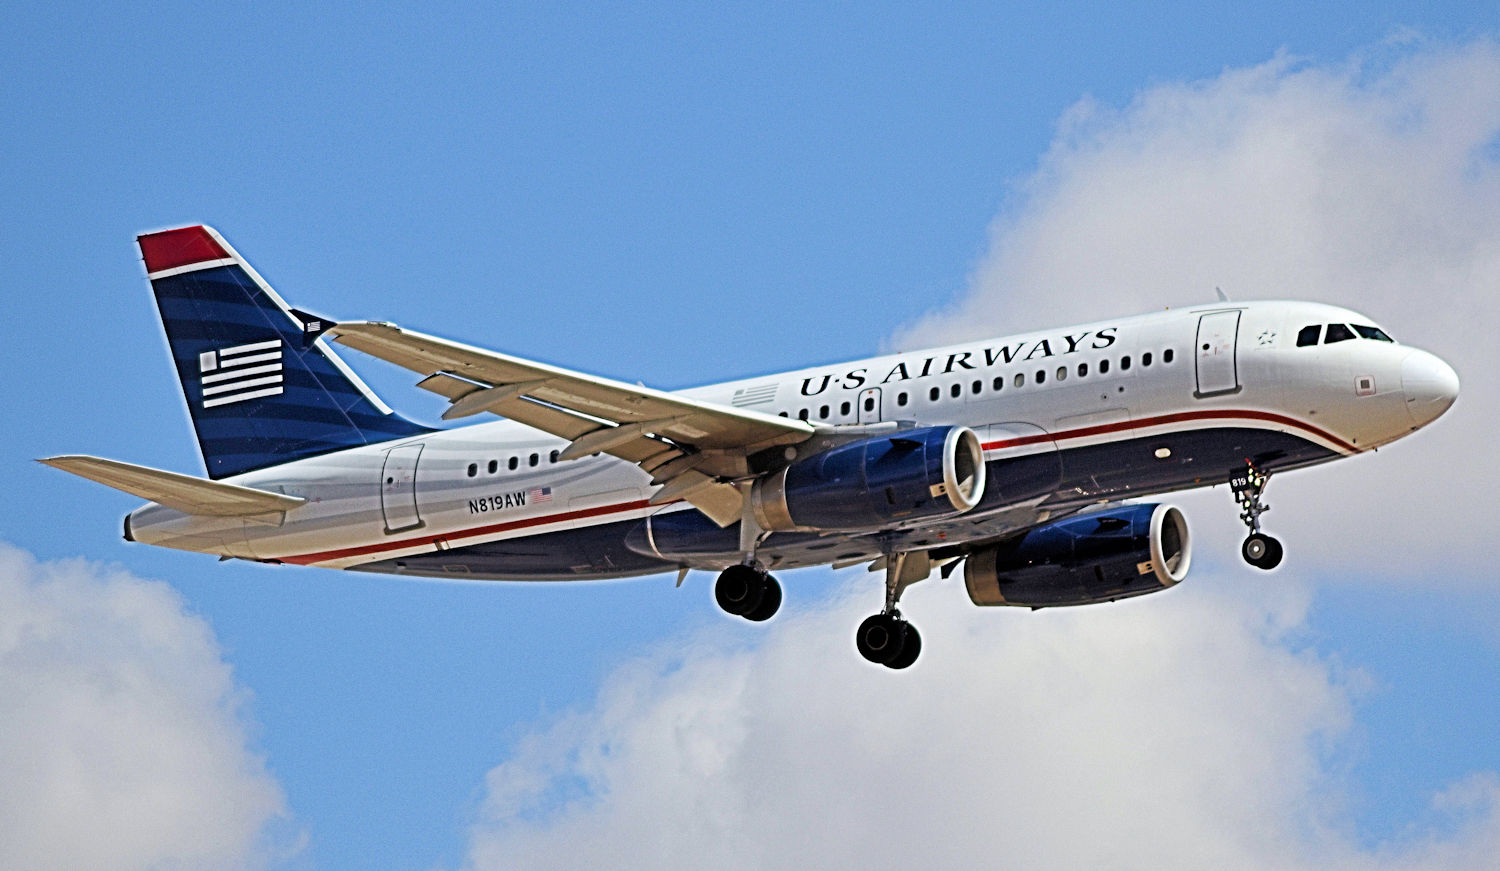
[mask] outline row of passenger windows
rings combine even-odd
[[[523,461],[528,467],[536,467],[543,461],[542,454],[532,453],[524,461],[521,457],[515,456],[509,457],[505,464],[508,469],[512,471],[519,469]],[[485,466],[487,473],[493,475],[499,472],[501,464],[498,459],[490,459]],[[479,473],[481,466],[477,463],[470,463],[467,467],[467,477],[476,477]],[[559,451],[553,450],[546,457],[546,462],[555,464],[558,460]]]
[[[1298,333],[1296,345],[1301,347],[1318,345],[1321,333],[1323,345],[1360,338],[1386,342],[1395,341],[1378,327],[1357,324],[1352,326],[1341,323],[1335,323],[1324,326],[1316,324],[1303,327]]]
[[[966,390],[972,395],[981,395],[986,389],[985,379],[976,379],[966,384],[961,382],[948,385],[948,392],[951,398],[960,398]],[[1066,381],[1071,371],[1068,366],[1059,366],[1051,373],[1044,369],[1036,370],[1031,376],[1031,383],[1038,385],[1045,384],[1050,377],[1056,382]],[[992,392],[1001,391],[1006,385],[1006,376],[994,376],[987,384]],[[1028,381],[1027,373],[1017,372],[1009,379],[1014,388],[1022,388]],[[896,406],[905,408],[912,400],[906,390],[896,393]],[[1081,362],[1076,365],[1076,377],[1081,378],[1088,377],[1090,370],[1089,362]],[[815,410],[817,419],[828,419],[832,412],[832,405],[822,405]],[[1103,375],[1111,372],[1111,359],[1100,359],[1097,365],[1097,373]],[[1123,355],[1119,361],[1119,372],[1129,371],[1132,367],[1132,355]],[[935,403],[942,398],[943,388],[935,386],[928,390],[928,400]],[[1140,355],[1140,366],[1149,368],[1154,362],[1153,353],[1148,351]],[[1162,364],[1171,364],[1175,358],[1174,349],[1163,350],[1160,357]],[[807,420],[814,416],[813,410],[804,408],[795,413],[799,419]],[[849,416],[852,403],[845,401],[838,406],[840,416]],[[867,397],[862,400],[866,412],[874,411],[875,399]],[[790,413],[783,411],[780,416],[789,418]]]

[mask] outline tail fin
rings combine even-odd
[[[138,241],[209,477],[217,479],[297,459],[431,431],[400,416],[382,403],[319,337],[324,326],[294,312],[214,229],[202,225],[140,235]]]

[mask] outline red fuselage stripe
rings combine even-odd
[[[482,536],[539,526],[633,511],[649,507],[647,499],[582,509],[494,524],[441,534],[374,543],[360,546],[282,557],[279,562],[307,565],[422,546],[433,546],[438,542]],[[1309,432],[1352,453],[1357,453],[1358,449],[1326,431],[1284,415],[1258,411],[1205,410],[1170,414],[1130,421],[1125,421],[983,443],[983,450],[994,450],[1080,438],[1196,420],[1250,419],[1280,424]]]
[[[607,514],[627,512],[644,508],[650,504],[647,500],[637,500],[631,502],[587,508],[473,528],[439,535],[423,536],[354,547],[279,558],[281,562],[303,565],[426,545],[433,545],[441,541],[500,533],[547,524],[590,518]]]
[[[1275,423],[1303,430],[1329,442],[1350,453],[1358,453],[1359,449],[1325,430],[1287,416],[1268,412],[1240,410],[1206,410],[1170,414],[1048,433],[1043,433],[983,443],[984,450],[994,450],[1089,437],[1196,420],[1249,419]]]

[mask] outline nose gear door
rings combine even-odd
[[[1199,398],[1236,392],[1241,389],[1237,369],[1237,332],[1242,311],[1234,310],[1209,313],[1200,316],[1195,349],[1197,388],[1194,395]]]
[[[419,515],[415,489],[415,481],[419,457],[424,446],[419,443],[398,446],[387,451],[381,478],[381,506],[385,523],[385,533],[393,533],[417,528],[425,525]]]

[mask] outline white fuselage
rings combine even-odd
[[[920,548],[1000,536],[1089,503],[1225,482],[1241,449],[1275,471],[1299,467],[1376,448],[1424,426],[1451,405],[1458,385],[1448,366],[1426,352],[1371,337],[1298,346],[1298,333],[1311,324],[1371,325],[1373,321],[1342,308],[1303,302],[1253,302],[1177,310],[790,372],[682,391],[693,399],[774,413],[833,428],[892,421],[920,425],[962,424],[977,430],[997,493],[1017,478],[1009,469],[1041,469],[1041,485],[1012,498],[989,499],[967,515],[900,528],[905,547]],[[563,578],[636,574],[679,566],[718,567],[734,561],[733,547],[665,550],[650,539],[634,563],[581,545],[575,564],[528,555],[528,540],[567,549],[567,533],[635,528],[651,515],[695,510],[684,502],[650,506],[651,476],[629,462],[598,454],[567,462],[554,459],[568,443],[511,421],[497,420],[308,458],[230,478],[230,482],[306,498],[307,503],[287,512],[244,518],[193,517],[156,504],[137,509],[127,521],[131,538],[156,545],[265,561],[478,577]],[[784,566],[832,562],[880,553],[880,544],[850,533],[778,548],[773,534],[764,550]],[[464,556],[484,552],[483,564]]]

